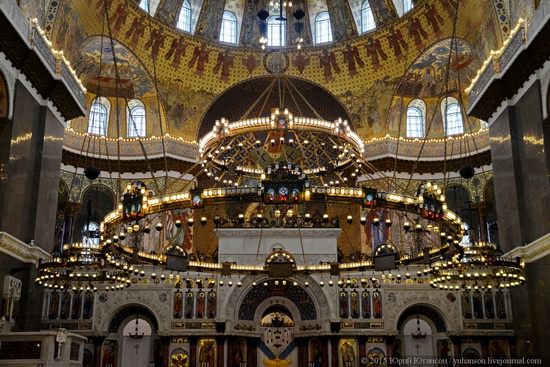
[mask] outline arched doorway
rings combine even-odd
[[[152,312],[144,307],[137,305],[130,305],[121,309],[112,317],[108,328],[109,334],[103,345],[101,355],[101,367],[148,367],[153,366],[158,367],[162,366],[162,348],[157,334],[158,326],[158,320]]]
[[[139,366],[148,367],[152,361],[151,355],[152,353],[151,347],[152,343],[152,328],[148,321],[142,318],[141,319],[138,314],[134,320],[128,320],[122,331],[121,360],[120,367],[135,367]]]
[[[403,358],[415,357],[428,358],[439,358],[443,359],[452,357],[452,345],[450,339],[446,336],[447,328],[446,322],[438,311],[431,307],[423,305],[417,305],[409,308],[403,312],[399,318],[397,326],[399,333],[394,348],[394,356],[399,356]]]

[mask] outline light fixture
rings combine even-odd
[[[140,339],[144,337],[144,332],[140,332],[138,327],[139,323],[139,315],[136,315],[135,328],[135,330],[131,332],[130,332],[128,336],[133,339]]]
[[[420,326],[419,315],[417,315],[417,330],[413,332],[412,333],[412,337],[416,339],[421,339],[426,338],[426,333],[421,331]]]

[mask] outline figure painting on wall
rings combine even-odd
[[[231,55],[229,49],[227,49],[223,52],[218,53],[216,65],[213,68],[213,73],[216,74],[221,70],[221,72],[219,80],[225,81],[229,81],[230,70],[234,65],[234,60],[235,56]]]
[[[310,356],[309,360],[313,363],[311,367],[321,367],[322,365],[322,352],[321,343],[319,339],[312,339],[310,343]]]
[[[502,291],[497,291],[495,294],[495,301],[497,314],[499,319],[505,319],[507,316],[505,305],[504,295]]]
[[[60,300],[59,293],[54,291],[51,295],[49,306],[49,319],[53,319],[57,318],[59,310],[59,304]]]
[[[146,44],[144,46],[147,50],[147,48],[151,48],[151,53],[154,60],[157,58],[160,48],[164,46],[164,42],[167,36],[167,35],[162,34],[164,33],[164,27],[160,27],[156,29],[153,29],[151,33],[150,38]]]
[[[82,292],[75,292],[74,296],[71,315],[72,319],[76,319],[80,318],[82,306]]]
[[[85,319],[89,319],[92,317],[93,311],[93,303],[94,301],[92,292],[86,292],[84,303],[84,307],[83,318]]]
[[[461,299],[462,313],[464,318],[469,319],[472,317],[471,305],[470,296],[469,292],[465,291],[463,291],[461,295]]]
[[[189,359],[187,351],[184,350],[180,348],[178,348],[173,351],[170,358],[170,367],[189,367]]]
[[[188,64],[188,68],[190,69],[196,66],[195,75],[201,77],[204,72],[205,65],[209,60],[209,55],[211,51],[206,49],[207,45],[204,41],[199,48],[198,44],[195,46],[192,57]]]
[[[306,66],[310,65],[310,57],[306,57],[301,53],[300,53],[292,60],[292,65],[296,67],[298,71],[302,74]]]
[[[339,300],[340,312],[340,316],[341,318],[345,318],[349,317],[349,307],[348,294],[345,290],[340,292]]]
[[[242,62],[242,65],[245,66],[249,74],[250,76],[256,68],[261,64],[261,61],[256,59],[251,53],[247,58],[241,58]]]
[[[358,318],[360,317],[359,304],[359,295],[357,291],[355,290],[354,289],[351,293],[351,317],[354,318]]]
[[[186,294],[185,305],[184,310],[185,314],[185,318],[191,318],[193,317],[194,309],[194,295],[192,291],[188,291]]]
[[[341,367],[352,367],[356,366],[356,341],[353,339],[340,339],[340,345]]]
[[[423,42],[422,37],[427,39],[428,38],[428,34],[426,32],[423,28],[421,23],[418,17],[411,17],[410,20],[412,22],[410,26],[410,35],[413,36],[413,37],[417,50],[420,51],[425,48],[425,46]]]
[[[438,357],[441,361],[440,366],[442,367],[446,367],[450,366],[452,362],[451,355],[451,350],[449,346],[449,341],[445,339],[441,340],[438,340],[437,344],[438,356]]]
[[[436,9],[434,4],[427,4],[426,2],[425,7],[425,11],[423,14],[426,19],[431,26],[435,35],[439,38],[441,37],[442,32],[440,26],[444,24],[444,20],[443,19]]]
[[[179,291],[175,293],[174,304],[174,308],[173,306],[174,312],[174,318],[181,318],[182,316],[183,302],[183,292]]]
[[[323,68],[325,81],[329,82],[334,80],[332,72],[333,69],[335,73],[340,73],[340,68],[337,63],[336,57],[334,52],[329,52],[327,48],[323,48],[323,55],[318,56],[320,63],[320,68]]]
[[[237,339],[234,345],[233,359],[234,363],[235,366],[240,367],[241,365],[245,360],[244,355],[245,357],[245,343],[243,339]]]
[[[118,5],[117,8],[113,14],[110,19],[111,24],[113,24],[112,29],[112,31],[113,35],[118,36],[119,33],[123,25],[125,25],[127,18],[129,14],[128,7],[128,2],[125,2]]]
[[[216,343],[214,339],[201,339],[199,342],[199,366],[216,366]]]
[[[387,60],[387,56],[382,47],[379,39],[375,39],[372,37],[368,37],[368,42],[364,45],[367,51],[367,55],[371,57],[371,63],[374,69],[378,69],[382,66],[379,59]]]
[[[370,295],[368,291],[363,291],[362,294],[361,304],[362,306],[362,317],[365,318],[370,318],[371,316],[371,312]]]
[[[342,51],[344,62],[347,63],[349,76],[354,76],[358,74],[356,63],[360,68],[364,68],[365,65],[359,54],[359,50],[357,46],[352,46],[348,43],[346,43],[346,50]]]
[[[106,343],[104,351],[102,357],[102,362],[101,366],[104,367],[116,367],[117,365],[117,342],[113,340],[107,340]]]
[[[492,292],[485,292],[484,297],[483,295],[484,299],[485,313],[487,318],[492,319],[495,317],[495,313],[493,299]]]
[[[62,319],[67,319],[69,316],[70,311],[71,313],[71,297],[72,299],[71,293],[67,291],[63,293],[61,308],[60,317]]]
[[[207,316],[209,318],[215,318],[216,316],[216,292],[212,289],[208,294]]]
[[[389,27],[389,35],[385,36],[388,42],[388,46],[392,48],[397,62],[403,60],[404,56],[402,48],[406,50],[408,48],[407,44],[404,39],[402,33],[400,29],[396,29],[393,27]]]
[[[382,300],[381,295],[379,291],[375,291],[373,294],[373,310],[374,310],[373,314],[375,318],[381,318],[382,316]]]
[[[205,314],[205,310],[206,300],[205,293],[201,291],[198,295],[197,298],[196,318],[203,318]]]
[[[126,33],[124,38],[128,39],[132,37],[128,45],[130,49],[135,49],[140,39],[144,34],[146,26],[145,20],[145,16],[141,15],[142,16],[135,16],[130,27]]]
[[[169,50],[165,55],[165,59],[168,60],[172,58],[172,62],[170,65],[175,69],[179,68],[182,56],[185,56],[185,52],[188,45],[185,43],[185,37],[181,34],[179,38],[175,37],[173,39]]]
[[[474,317],[479,319],[483,318],[483,307],[481,298],[481,294],[478,290],[473,293],[473,301]]]

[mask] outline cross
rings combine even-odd
[[[419,354],[420,345],[418,343],[415,345],[416,351],[417,349],[417,354]]]
[[[136,351],[136,356],[138,353],[138,351],[140,347],[137,343],[134,347],[134,348]]]

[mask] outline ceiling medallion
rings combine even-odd
[[[273,75],[279,76],[284,74],[288,68],[290,64],[288,54],[281,50],[272,50],[264,55],[263,62],[264,67],[266,71]]]

